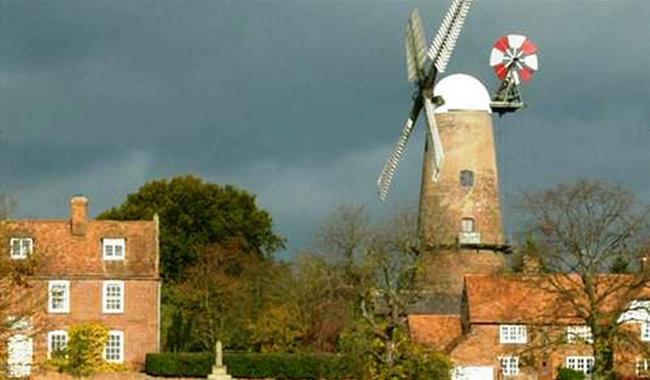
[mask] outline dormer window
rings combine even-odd
[[[461,232],[468,233],[475,232],[475,220],[472,218],[463,218],[461,221]]]
[[[102,241],[103,259],[108,261],[119,260],[125,260],[125,239],[121,238],[103,238]]]
[[[499,328],[500,344],[523,344],[527,343],[527,327],[524,325],[500,325]]]
[[[16,260],[22,260],[27,259],[29,255],[31,255],[33,247],[33,238],[10,238],[10,258]]]
[[[474,186],[474,172],[470,170],[462,170],[460,173],[460,183],[462,188],[467,189],[468,189]]]

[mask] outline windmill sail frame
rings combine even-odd
[[[425,108],[427,128],[427,143],[433,151],[433,165],[434,171],[431,179],[438,182],[444,159],[444,149],[435,119],[435,109],[436,105],[433,98],[433,87],[438,72],[444,72],[449,61],[472,2],[472,0],[454,0],[446,14],[440,27],[425,54],[426,42],[419,13],[416,8],[411,12],[405,34],[405,44],[407,75],[409,82],[417,82],[418,90],[411,111],[394,148],[389,156],[377,181],[377,189],[380,200],[385,200],[398,166],[399,162],[405,151],[407,143],[422,108]],[[430,61],[429,70],[426,70],[427,55]]]

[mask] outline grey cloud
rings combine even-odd
[[[307,243],[310,228],[337,202],[356,201],[369,204],[375,214],[384,212],[395,204],[417,204],[422,141],[421,128],[409,145],[409,154],[401,166],[389,205],[377,204],[373,183],[402,126],[412,89],[404,80],[403,27],[411,7],[420,7],[430,37],[441,19],[449,1],[389,2],[281,2],[131,1],[109,2],[0,1],[0,8],[0,191],[14,193],[20,202],[19,215],[65,215],[66,199],[72,193],[89,193],[97,211],[115,204],[146,179],[191,172],[219,181],[231,181],[259,194],[260,202],[270,209],[294,248]],[[515,228],[509,205],[518,192],[544,187],[578,176],[598,176],[628,185],[644,199],[650,198],[650,25],[650,3],[642,1],[485,1],[476,1],[450,64],[449,73],[463,71],[479,77],[492,92],[498,84],[486,61],[495,38],[507,32],[527,33],[540,47],[540,72],[523,90],[529,109],[494,120],[498,140],[502,190],[509,228]],[[102,171],[109,171],[114,179],[108,186]]]

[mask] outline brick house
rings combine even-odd
[[[47,359],[50,353],[66,344],[68,327],[83,322],[100,322],[109,328],[110,332],[104,355],[109,362],[123,363],[136,369],[143,366],[146,353],[159,351],[160,342],[160,290],[158,238],[159,232],[157,215],[151,221],[125,221],[93,220],[88,218],[88,198],[76,196],[70,200],[70,218],[59,220],[20,220],[4,222],[3,231],[5,242],[4,254],[9,255],[11,260],[25,260],[33,253],[37,261],[35,272],[30,280],[37,293],[43,296],[33,315],[19,328],[32,330],[34,335],[17,333],[13,340],[9,339],[8,361],[10,371],[24,374],[30,371],[32,362],[37,365]]]
[[[455,375],[456,379],[482,380],[497,379],[528,379],[548,380],[555,379],[559,367],[566,367],[589,373],[594,360],[589,344],[592,332],[575,312],[575,305],[560,301],[558,294],[549,289],[547,278],[540,275],[465,275],[460,314],[413,314],[409,316],[409,325],[412,336],[417,341],[434,347],[449,354],[459,369]],[[647,311],[648,301],[631,301],[620,302],[620,294],[611,293],[611,304],[647,303],[642,307],[618,313],[613,309],[604,311],[619,315],[617,322],[621,322],[631,338],[643,343],[650,342],[650,319]],[[615,366],[619,372],[627,375],[648,374],[650,359],[637,347],[621,343],[614,354]],[[625,278],[621,275],[605,275],[603,279],[624,282]],[[647,288],[641,290],[637,296],[646,300],[649,293]]]

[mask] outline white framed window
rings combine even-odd
[[[519,356],[507,356],[499,358],[500,362],[502,374],[507,376],[510,375],[519,375]]]
[[[592,331],[590,326],[582,325],[577,325],[573,326],[568,326],[566,329],[566,338],[568,343],[576,343],[578,342],[593,343],[593,336]]]
[[[125,239],[121,238],[103,238],[102,242],[103,260],[111,261],[112,260],[125,260]]]
[[[638,359],[636,362],[636,375],[639,376],[646,376],[650,375],[650,359],[646,358],[644,359]]]
[[[641,338],[640,336],[641,341],[650,341],[650,322],[649,322],[645,321],[647,322],[642,322],[640,328],[641,326]]]
[[[522,344],[527,343],[527,327],[524,325],[500,325],[499,332],[500,339],[500,343],[505,344]]]
[[[108,337],[104,352],[104,358],[107,362],[114,363],[124,363],[124,332],[115,330],[109,330]]]
[[[470,233],[475,231],[475,220],[472,218],[463,218],[461,221],[461,232]]]
[[[566,367],[573,370],[582,372],[585,374],[591,374],[593,370],[594,364],[594,357],[590,356],[567,356],[566,359]]]
[[[22,260],[27,259],[29,255],[31,255],[33,248],[33,238],[10,238],[10,258],[16,260]]]
[[[48,286],[48,313],[68,313],[70,310],[70,281],[64,280],[57,280],[55,281],[49,281]]]
[[[66,331],[62,330],[48,331],[47,338],[48,358],[51,358],[53,353],[59,352],[64,349],[67,345],[68,336]]]
[[[125,298],[124,283],[123,281],[104,281],[102,288],[102,309],[103,313],[123,313],[124,311]]]

